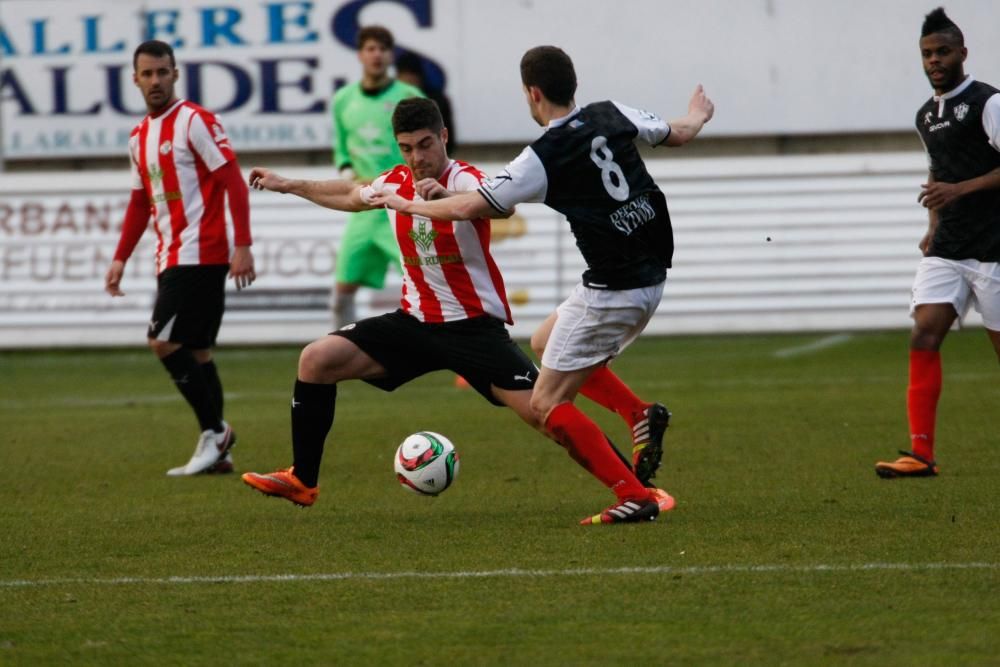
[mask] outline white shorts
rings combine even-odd
[[[660,302],[664,286],[662,282],[657,285],[629,290],[597,290],[578,284],[570,295],[557,309],[557,318],[546,344],[542,359],[542,365],[553,370],[572,371],[606,362],[616,356],[644,330]]]
[[[917,306],[925,304],[952,303],[960,322],[972,304],[982,316],[984,326],[991,330],[1000,331],[1000,263],[974,260],[953,260],[934,257],[923,257],[919,264],[913,286],[910,313],[912,318]]]

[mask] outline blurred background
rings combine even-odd
[[[628,0],[509,0],[491,3],[456,0],[267,0],[216,2],[205,0],[1,0],[0,5],[0,347],[141,345],[154,294],[153,234],[147,233],[127,267],[124,298],[113,300],[102,292],[104,272],[112,256],[129,192],[127,135],[146,112],[132,80],[132,50],[146,38],[162,39],[174,45],[180,71],[179,94],[220,114],[245,172],[257,164],[312,178],[332,178],[329,97],[339,87],[360,77],[354,39],[361,25],[382,24],[395,34],[398,50],[418,56],[428,84],[450,98],[460,145],[452,155],[494,173],[541,133],[526,111],[517,64],[525,49],[545,43],[561,46],[574,58],[580,83],[577,103],[611,99],[670,118],[684,115],[691,91],[701,82],[717,105],[716,116],[695,143],[680,149],[642,149],[670,205],[678,245],[663,301],[649,331],[662,334],[770,331],[838,331],[908,327],[909,290],[927,217],[916,200],[927,166],[914,127],[915,111],[932,93],[922,71],[917,43],[923,16],[937,5],[906,0]],[[330,329],[327,299],[344,215],[286,196],[253,192],[250,205],[259,280],[249,291],[229,293],[221,343],[297,343],[312,340]],[[568,293],[584,268],[564,219],[542,206],[521,206],[516,217],[494,223],[494,253],[504,273],[516,320],[514,335],[525,336]],[[993,85],[1000,83],[1000,43],[994,37],[1000,6],[992,0],[952,0],[944,8],[965,33],[969,54],[965,71]],[[360,293],[360,316],[395,308],[400,282],[395,276],[383,291]]]

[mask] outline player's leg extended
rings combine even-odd
[[[612,450],[605,436],[593,421],[573,405],[572,400],[592,368],[587,368],[570,371],[557,371],[543,366],[532,394],[530,404],[536,420],[544,425],[546,431],[553,439],[564,447],[575,461],[594,475],[621,499],[644,497],[648,492],[628,468]]]
[[[306,346],[300,355],[297,378],[291,404],[293,467],[268,474],[248,473],[243,475],[244,482],[265,494],[286,498],[302,506],[312,505],[318,495],[318,475],[326,439],[334,421],[338,381],[370,377],[384,372],[380,365],[349,340],[338,335],[329,335]]]
[[[652,486],[651,481],[660,466],[663,453],[663,437],[669,425],[671,414],[664,404],[644,402],[605,364],[595,368],[580,388],[581,394],[608,410],[617,413],[625,422],[631,431],[632,437],[631,465],[637,476],[646,486]],[[558,318],[558,311],[548,317],[532,335],[531,346],[538,358],[542,358],[552,330]],[[636,337],[646,325],[654,307],[648,314],[630,325],[631,330],[623,333],[622,349]],[[662,291],[661,287],[652,296],[657,302]]]
[[[876,471],[881,477],[888,478],[907,476],[933,476],[938,472],[934,460],[934,443],[937,407],[942,385],[940,347],[957,314],[951,303],[929,303],[917,306],[914,312],[914,325],[911,331],[909,361],[909,377],[907,393],[907,411],[912,451],[900,451],[901,457],[893,462],[880,462],[876,464]]]
[[[543,366],[531,398],[531,407],[552,438],[566,449],[572,458],[617,495],[618,503],[599,514],[584,519],[581,523],[590,524],[629,522],[655,519],[661,511],[658,496],[640,482],[615,452],[599,427],[570,402],[591,369],[587,368],[574,371],[557,371]]]

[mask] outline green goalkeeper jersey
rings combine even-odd
[[[391,117],[396,105],[403,99],[414,97],[425,97],[416,87],[394,79],[387,86],[373,93],[364,91],[358,83],[346,85],[335,93],[332,100],[334,165],[339,169],[350,166],[360,180],[371,181],[385,171],[404,162],[392,130]]]

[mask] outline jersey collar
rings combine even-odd
[[[936,102],[953,98],[959,95],[963,92],[974,82],[974,78],[970,75],[967,75],[963,82],[950,91],[939,96],[935,95],[932,99]]]
[[[448,177],[455,163],[455,159],[450,159],[448,164],[442,173],[437,179],[440,184],[447,187]]]
[[[178,98],[173,104],[163,110],[160,111],[155,114],[147,114],[151,120],[155,120],[165,116],[169,114],[181,104],[186,101],[182,98]]]
[[[550,120],[550,121],[546,129],[556,128],[566,123],[575,116],[581,112],[581,108],[577,105],[570,113],[562,117]]]

